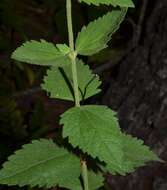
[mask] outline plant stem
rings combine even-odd
[[[66,4],[67,18],[68,30],[69,40],[69,44],[70,48],[74,51],[74,38],[73,31],[72,16],[72,5],[71,0],[66,0]]]
[[[74,89],[75,103],[76,106],[79,107],[80,107],[80,103],[79,94],[78,86],[77,73],[76,62],[76,58],[72,60],[72,73],[73,77]]]
[[[79,93],[78,86],[77,72],[76,63],[76,54],[74,48],[74,40],[72,20],[72,7],[71,0],[67,0],[66,2],[67,16],[68,31],[69,39],[69,45],[72,51],[70,56],[72,64],[72,75],[73,77],[74,91],[75,104],[78,108],[80,105]]]
[[[74,88],[75,106],[78,107],[80,107],[79,91],[78,87],[78,83],[76,59],[77,55],[75,51],[74,44],[73,26],[72,23],[72,5],[71,0],[66,0],[66,5],[67,17],[68,31],[69,41],[69,45],[72,51],[70,55],[70,57],[72,65],[72,72]],[[89,190],[88,179],[88,172],[87,168],[86,161],[85,161],[81,159],[81,170],[84,186],[84,190]]]
[[[84,184],[84,190],[89,190],[88,176],[88,173],[86,161],[82,160],[84,161],[81,161],[82,172],[82,176]]]

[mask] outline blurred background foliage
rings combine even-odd
[[[13,50],[25,41],[32,39],[38,40],[43,39],[56,43],[67,42],[66,14],[65,13],[65,0],[0,0],[0,82],[0,162],[3,163],[10,154],[15,150],[21,147],[21,145],[26,143],[35,138],[48,137],[58,138],[61,130],[58,125],[59,115],[71,105],[71,103],[57,100],[49,99],[44,92],[41,91],[39,86],[45,73],[45,69],[37,66],[33,66],[11,60],[10,56]],[[139,9],[135,10],[129,10],[128,14],[119,31],[114,36],[109,48],[96,55],[89,58],[83,58],[88,62],[92,69],[99,71],[102,80],[107,80],[107,75],[111,74],[112,69],[106,70],[101,72],[101,65],[112,60],[112,65],[117,64],[118,60],[126,50],[127,45],[133,34],[134,24],[138,20]],[[88,6],[84,4],[80,4],[74,1],[73,12],[75,37],[82,26],[87,24],[91,20],[96,18],[112,8],[103,6],[100,7]],[[26,187],[22,188],[1,186],[0,189],[31,189]],[[87,102],[96,102],[103,93],[101,93]],[[103,85],[105,87],[105,81]]]

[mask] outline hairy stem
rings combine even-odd
[[[66,2],[67,16],[68,31],[69,39],[69,45],[72,51],[70,56],[72,64],[72,71],[73,79],[74,89],[75,105],[79,107],[80,105],[79,93],[78,86],[77,72],[76,63],[76,54],[74,48],[74,37],[73,33],[72,16],[72,7],[71,0],[67,0]]]
[[[80,107],[79,91],[78,84],[76,61],[76,57],[77,57],[74,46],[74,37],[73,33],[72,16],[72,5],[71,0],[66,0],[66,5],[67,17],[68,31],[69,41],[69,45],[72,51],[70,55],[70,57],[72,65],[72,73],[73,77],[74,91],[75,102],[75,106]],[[86,162],[81,159],[81,170],[84,186],[84,190],[89,190],[88,181],[87,167]]]

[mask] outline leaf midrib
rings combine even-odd
[[[27,168],[15,173],[16,174],[8,175],[10,176],[0,178],[0,181],[5,179],[9,179],[10,178],[18,175],[33,168],[34,167],[36,167],[40,165],[41,164],[43,164],[50,161],[55,159],[56,158],[60,159],[60,158],[65,156],[67,154],[64,154],[60,156],[54,156],[50,158],[45,160],[46,161],[41,161],[36,164],[33,164]]]
[[[85,113],[88,112],[93,115],[96,115],[94,114],[93,113],[88,111],[84,111],[83,114],[86,115],[84,116],[88,118],[87,122],[88,120],[91,126],[92,126],[95,131],[95,133],[97,133],[101,140],[102,143],[103,141],[104,145],[109,152],[111,151],[109,147],[108,148],[108,143],[107,145],[104,139],[103,139],[101,135],[96,128],[94,124],[94,122],[93,124],[90,118],[89,119],[89,114]],[[105,161],[104,158],[100,157],[104,160],[102,161]]]

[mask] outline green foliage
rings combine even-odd
[[[93,22],[92,22],[86,27],[84,26],[78,36],[76,40],[76,50],[78,54],[83,55],[90,55],[94,54],[107,47],[107,44],[111,38],[112,34],[118,29],[126,14],[127,10],[127,9],[123,8],[125,9],[112,10],[114,11],[108,13],[102,17],[99,18]]]
[[[150,147],[145,146],[143,141],[133,137],[129,135],[122,134],[120,137],[122,141],[123,148],[122,150],[124,155],[123,158],[123,162],[116,166],[116,168],[113,167],[113,164],[112,164],[108,162],[105,168],[102,169],[109,171],[113,174],[117,174],[118,173],[124,176],[125,175],[128,173],[134,172],[138,167],[144,166],[147,162],[152,161],[161,161],[159,162],[163,161],[159,159],[149,148]]]
[[[61,68],[53,67],[52,68],[48,70],[47,75],[44,79],[44,84],[42,84],[42,88],[47,91],[50,95],[51,98],[55,98],[69,100],[74,101],[73,79],[70,62],[66,65]],[[78,85],[79,87],[80,100],[83,100],[88,98],[100,92],[99,85],[100,87],[101,82],[99,81],[99,77],[91,72],[88,65],[85,65],[82,60],[77,60]]]
[[[127,171],[128,172],[133,172],[138,167],[144,166],[147,162],[152,161],[162,161],[151,151],[150,151],[149,147],[148,147],[142,143],[145,143],[141,140],[137,140],[139,139],[133,137],[129,135],[122,134],[121,138],[122,138],[123,145],[123,149],[124,155],[123,162],[121,166],[121,168],[123,171],[123,175],[125,175]],[[110,168],[109,164],[108,167],[109,168]]]
[[[88,171],[88,175],[89,185],[90,190],[95,190],[103,186],[103,183],[104,179],[101,173],[95,173],[91,171]]]
[[[95,158],[98,157],[101,161],[112,162],[116,166],[122,162],[123,156],[122,147],[123,149],[122,143],[119,137],[121,134],[115,112],[114,112],[105,106],[90,105],[86,106],[72,108],[64,113],[61,117],[60,124],[63,124],[63,136],[64,138],[68,137],[70,143],[75,147],[79,146],[83,151],[91,155]]]
[[[64,138],[68,137],[69,141],[74,147],[78,147],[93,157],[96,158],[96,157],[103,161],[107,164],[107,169],[114,174],[118,173],[122,175],[133,171],[137,167],[142,166],[147,162],[153,160],[158,160],[157,156],[146,147],[141,140],[139,141],[129,136],[124,135],[120,130],[116,116],[115,112],[114,112],[105,106],[89,105],[88,106],[84,106],[72,108],[63,114],[60,123],[64,124],[63,131],[63,136]]]
[[[79,159],[67,151],[63,148],[57,147],[53,141],[49,140],[42,139],[40,140],[35,140],[30,144],[24,145],[21,150],[15,152],[15,154],[9,157],[7,162],[3,166],[3,168],[0,173],[0,184],[17,185],[22,186],[26,185],[30,185],[31,187],[36,186],[42,187],[45,186],[49,188],[55,186],[59,185],[60,187],[64,187],[72,189],[80,190],[80,183],[78,178],[80,174],[80,163]]]
[[[69,47],[64,44],[58,44],[57,47],[53,44],[45,41],[46,40],[41,40],[40,42],[32,40],[33,41],[27,42],[26,42],[20,47],[16,49],[12,55],[12,58],[18,61],[20,61],[28,63],[37,65],[52,66],[59,66],[64,65],[69,63],[68,57],[66,56],[70,51]]]
[[[72,146],[72,151],[75,152],[75,148],[80,148],[80,158],[61,147],[59,147],[51,140],[36,140],[29,144],[23,146],[21,150],[16,151],[14,155],[10,156],[0,172],[0,184],[17,185],[22,186],[26,185],[43,187],[44,186],[48,188],[56,186],[74,190],[95,190],[103,185],[103,172],[110,172],[113,174],[119,174],[124,175],[127,173],[132,172],[137,168],[144,165],[149,161],[161,161],[148,147],[143,144],[143,141],[132,137],[121,132],[119,125],[117,116],[115,112],[105,106],[92,105],[80,106],[80,101],[84,100],[100,92],[99,87],[101,83],[98,76],[92,73],[88,66],[78,59],[76,55],[92,55],[107,47],[107,44],[116,30],[118,29],[125,16],[127,11],[127,7],[133,7],[132,0],[79,0],[86,3],[96,5],[103,4],[123,7],[125,8],[116,9],[108,13],[91,23],[86,27],[84,26],[76,38],[75,49],[73,46],[73,37],[71,13],[71,0],[67,0],[67,16],[69,39],[70,48],[64,44],[59,44],[55,45],[44,40],[39,41],[30,41],[25,43],[14,51],[12,58],[18,61],[44,66],[50,66],[45,77],[41,87],[48,92],[51,98],[56,98],[66,100],[70,100],[75,102],[75,106],[62,114],[60,122],[63,126],[63,137],[68,139]],[[29,122],[38,128],[42,123],[38,121],[38,117],[41,116],[42,107],[40,105]],[[87,171],[87,154],[95,161],[95,165],[99,165],[95,174],[91,169]]]
[[[95,4],[93,5],[99,6],[101,4],[110,5],[124,7],[134,7],[134,5],[132,1],[133,0],[79,0],[80,2],[84,2],[90,5],[91,4]]]

